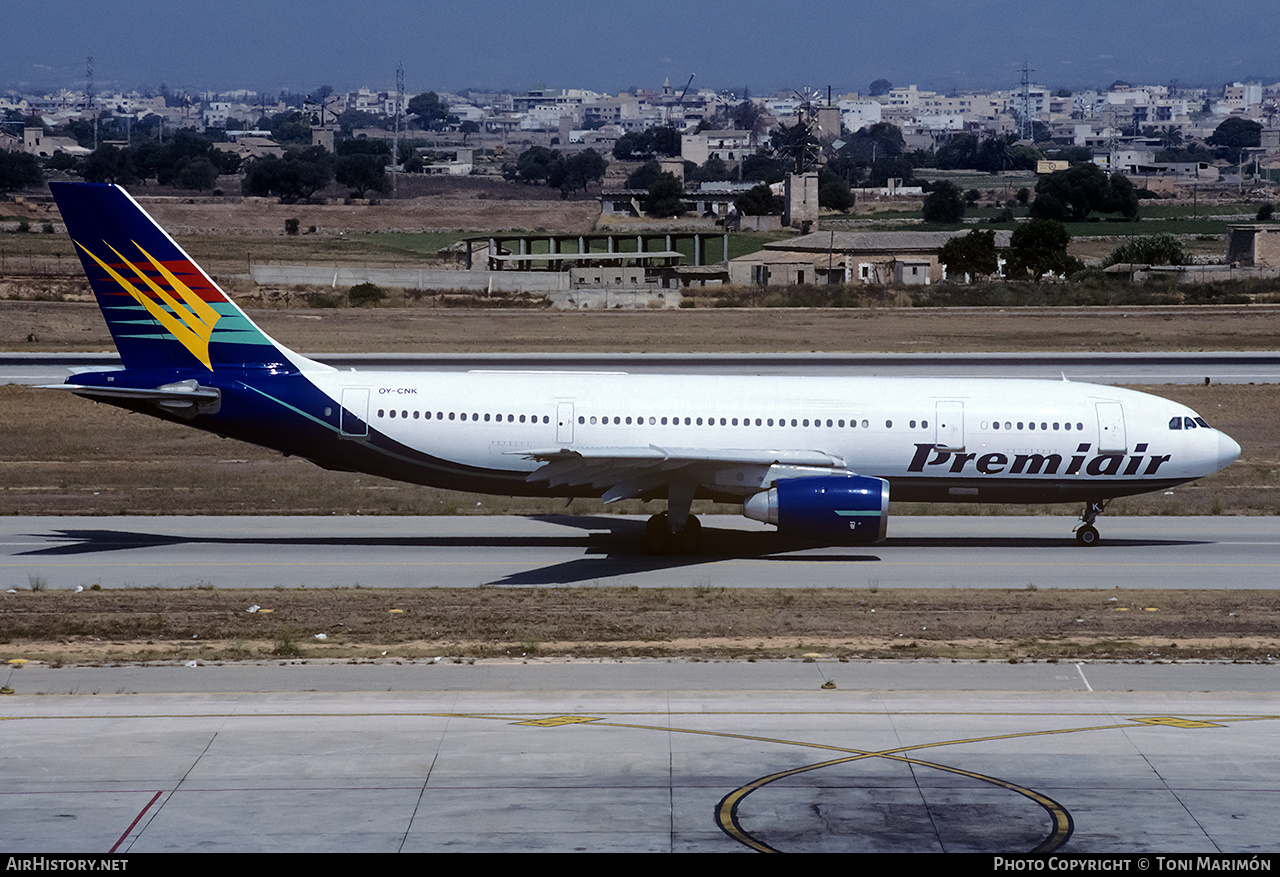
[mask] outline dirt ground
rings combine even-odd
[[[279,310],[249,308],[250,317],[271,336],[302,353],[389,352],[801,352],[1184,351],[1211,350],[1272,350],[1280,343],[1280,306],[1260,305],[1105,307],[1101,308],[879,308],[821,309],[775,308],[568,312],[410,308]],[[93,302],[0,300],[0,351],[21,352],[106,351],[114,348],[100,312]]]
[[[376,660],[646,656],[710,659],[821,658],[916,658],[1002,660],[1092,660],[1160,661],[1202,659],[1270,662],[1280,656],[1280,591],[1002,590],[651,589],[590,587],[561,589],[497,589],[182,590],[26,591],[0,595],[0,658],[55,663],[269,659]]]

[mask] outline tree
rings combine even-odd
[[[757,180],[764,183],[775,183],[780,182],[784,179],[787,172],[787,161],[760,153],[756,153],[745,157],[742,162],[741,174],[744,181]]]
[[[651,160],[642,165],[629,175],[626,181],[626,189],[650,189],[662,172],[660,163],[656,160]]]
[[[588,148],[568,158],[557,155],[557,160],[550,170],[547,181],[550,186],[560,188],[564,196],[580,188],[585,192],[590,183],[602,181],[608,166],[608,162],[593,149]]]
[[[848,185],[842,177],[827,168],[823,168],[819,175],[819,206],[845,213],[855,205],[855,198]]]
[[[923,203],[923,217],[926,222],[953,224],[960,222],[965,212],[965,204],[959,188],[949,181],[940,181],[933,184]]]
[[[1131,182],[1121,174],[1114,174],[1109,177],[1096,165],[1090,162],[1044,176],[1036,184],[1036,199],[1030,208],[1033,216],[1050,219],[1082,221],[1093,211],[1108,213],[1118,212],[1129,218],[1137,217],[1138,199]]]
[[[1178,240],[1168,233],[1136,238],[1117,247],[1103,260],[1104,268],[1115,264],[1134,263],[1149,265],[1188,265],[1191,260],[1189,255]]]
[[[734,202],[738,212],[744,215],[780,215],[784,209],[783,198],[773,195],[770,186],[763,182],[738,196]]]
[[[753,101],[745,98],[730,110],[729,115],[734,129],[760,133],[764,125],[764,112],[760,106]]]
[[[869,95],[873,97],[885,95],[892,91],[893,85],[889,80],[882,78],[878,78],[871,83],[869,87]]]
[[[516,179],[522,182],[533,184],[547,182],[554,167],[560,159],[559,153],[546,147],[534,146],[520,153],[514,166],[504,169],[504,175],[511,179]]]
[[[1230,117],[1220,124],[1205,142],[1212,145],[1235,151],[1245,148],[1260,146],[1262,126],[1260,123],[1240,117]]]
[[[692,172],[686,171],[685,177],[688,182],[712,182],[730,180],[730,173],[725,161],[717,156],[712,156],[702,165],[694,168]]]
[[[1036,218],[1018,226],[1012,234],[1008,267],[1010,276],[1029,275],[1036,280],[1048,273],[1068,274],[1079,269],[1080,263],[1066,252],[1070,237],[1064,225],[1056,219]]]
[[[283,158],[268,156],[254,160],[248,165],[241,189],[247,195],[275,195],[284,199],[307,199],[328,184],[333,177],[333,163],[328,152],[321,147],[313,147],[303,150],[291,150]]]
[[[613,157],[618,160],[636,160],[647,161],[660,154],[669,157],[675,157],[681,155],[681,137],[677,130],[668,126],[654,126],[642,132],[629,132],[618,138],[613,149]]]
[[[973,230],[966,235],[953,237],[944,244],[939,253],[939,261],[946,265],[949,274],[959,275],[966,274],[971,278],[985,277],[995,273],[998,268],[998,256],[995,244],[995,233],[991,230]]]
[[[285,146],[309,146],[311,142],[311,124],[307,116],[301,112],[296,110],[277,114],[271,117],[268,123],[272,138],[278,143]]]
[[[389,182],[385,169],[389,154],[376,154],[367,153],[342,155],[335,160],[334,175],[337,182],[352,188],[359,198],[364,198],[369,189],[385,193],[389,188]]]
[[[4,151],[0,149],[0,192],[9,192],[40,185],[44,182],[44,175],[35,156],[25,153]]]
[[[683,199],[684,191],[681,182],[672,174],[668,172],[662,172],[649,190],[649,196],[647,206],[649,214],[658,217],[671,217],[683,214],[685,207]]]
[[[201,191],[213,188],[219,174],[218,168],[206,158],[200,157],[186,162],[178,172],[175,181],[180,188]]]
[[[941,169],[954,169],[973,168],[977,166],[979,144],[977,138],[970,134],[963,133],[952,136],[936,150],[936,166]]]
[[[441,100],[436,92],[431,91],[417,95],[409,100],[406,108],[409,114],[417,116],[417,123],[423,128],[429,130],[438,130],[449,118],[449,107],[447,103]]]
[[[901,128],[890,123],[881,122],[860,129],[849,136],[844,147],[839,151],[842,156],[862,163],[873,163],[883,159],[902,155],[905,150],[905,144]]]
[[[135,181],[138,177],[128,150],[123,150],[106,143],[85,158],[84,179],[89,182],[126,185]]]

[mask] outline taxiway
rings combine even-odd
[[[893,517],[884,543],[857,547],[815,547],[783,538],[767,526],[735,516],[704,517],[704,552],[697,556],[652,556],[643,551],[643,516],[266,517],[0,517],[0,574],[10,587],[24,587],[37,576],[49,588],[154,586],[167,587],[406,587],[504,585],[508,586],[777,587],[1099,588],[1273,588],[1280,579],[1280,525],[1271,517],[1100,517],[1103,542],[1092,548],[1077,547],[1072,536],[1073,518],[1066,511],[1061,517]]]
[[[1280,702],[1274,665],[1190,664],[759,663],[482,661],[353,666],[312,663],[184,667],[24,668],[9,675],[17,694],[0,699],[0,757],[6,853],[567,851],[632,852],[795,851],[1029,853],[1273,853],[1280,792]]]

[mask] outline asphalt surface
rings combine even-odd
[[[1280,351],[1243,352],[1110,353],[857,354],[695,354],[597,353],[551,354],[308,354],[314,358],[338,368],[449,371],[477,369],[558,369],[662,373],[799,374],[867,376],[874,375],[945,377],[1059,378],[1102,384],[1218,383],[1280,383]],[[120,366],[115,353],[55,354],[0,353],[0,383],[42,384],[63,382],[73,368],[99,369]]]
[[[1275,813],[1280,802],[1280,699],[1275,665],[1189,664],[761,663],[484,661],[360,666],[298,663],[183,667],[20,668],[7,673],[15,695],[0,697],[0,767],[5,853],[141,855],[150,852],[731,852],[735,851],[1053,853],[1059,870],[1071,854],[1268,855],[1276,852]]]
[[[885,543],[856,547],[816,547],[782,538],[769,527],[737,516],[704,516],[704,553],[697,556],[652,556],[644,551],[643,516],[279,517],[0,517],[0,581],[22,589],[38,578],[49,588],[157,586],[166,587],[381,587],[480,586],[796,587],[1085,588],[1273,588],[1280,579],[1280,523],[1269,517],[1100,517],[1101,544],[1087,549],[1076,545],[1071,532],[1076,520],[1066,511],[1061,517],[892,517]]]

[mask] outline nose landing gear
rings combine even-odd
[[[1098,515],[1104,511],[1110,500],[1104,501],[1093,501],[1086,503],[1084,511],[1081,517],[1081,525],[1076,528],[1075,533],[1077,544],[1083,546],[1095,546],[1100,540],[1100,534],[1094,523]]]

